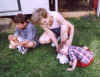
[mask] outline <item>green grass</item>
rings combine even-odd
[[[92,16],[87,17],[89,18],[83,17],[79,18],[81,19],[72,18],[68,20],[73,23],[75,26],[75,33],[73,43],[73,45],[86,45],[94,52],[95,58],[94,63],[89,66],[90,67],[84,68],[76,68],[75,71],[71,72],[65,71],[65,69],[69,66],[67,65],[62,65],[58,63],[58,60],[56,60],[56,53],[55,48],[51,48],[51,46],[49,45],[42,45],[34,49],[31,49],[27,54],[23,55],[22,55],[16,50],[10,50],[8,47],[9,43],[7,39],[9,32],[1,32],[0,35],[0,77],[100,77],[100,18]],[[39,36],[42,32],[43,31],[39,28],[38,27],[39,32]]]

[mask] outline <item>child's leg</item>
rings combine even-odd
[[[28,42],[24,41],[23,40],[23,44],[18,46],[19,47],[17,47],[19,52],[23,54],[25,54],[28,50],[28,48],[33,48],[37,46],[37,43],[34,41],[26,41]]]
[[[51,42],[50,38],[45,31],[40,37],[39,41],[41,45],[42,44],[49,44]]]

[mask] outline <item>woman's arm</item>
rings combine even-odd
[[[57,19],[57,20],[61,25],[61,42],[66,42],[67,40],[67,44],[70,45],[71,45],[73,39],[74,33],[74,25],[69,22],[70,21],[65,20],[63,16],[61,16],[58,12],[58,15],[56,19]]]
[[[49,36],[51,40],[56,46],[56,51],[58,51],[58,41],[55,35],[52,31],[48,30],[47,33]]]
[[[43,28],[45,32],[47,32],[48,35],[53,43],[55,43],[57,52],[58,50],[58,41],[55,35],[51,30],[47,28]]]
[[[68,33],[69,36],[67,41],[67,45],[71,45],[72,43],[73,38],[74,34],[74,25],[73,25],[70,23],[68,23],[69,28]]]

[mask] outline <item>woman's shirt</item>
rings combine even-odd
[[[62,25],[60,24],[59,24],[57,20],[57,16],[59,16],[59,13],[55,12],[50,12],[52,13],[48,13],[50,14],[48,15],[53,17],[53,22],[51,26],[49,28],[51,29],[58,28]]]

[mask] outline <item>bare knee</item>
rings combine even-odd
[[[45,40],[39,39],[39,43],[42,44],[49,44],[50,42],[50,40]]]
[[[45,31],[42,35],[41,37],[40,35],[39,42],[41,44],[49,44],[51,42],[50,38],[46,32]]]

